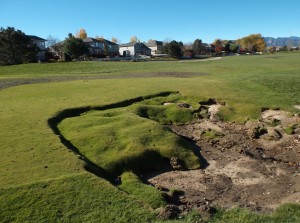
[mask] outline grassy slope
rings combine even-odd
[[[138,175],[143,171],[150,169],[155,169],[159,170],[163,164],[165,158],[177,157],[184,162],[185,166],[189,169],[196,169],[200,167],[200,163],[198,157],[193,154],[194,147],[186,140],[167,130],[161,123],[166,123],[183,121],[184,122],[192,119],[192,109],[187,109],[179,108],[175,105],[163,106],[162,103],[181,99],[179,94],[173,94],[168,97],[157,97],[140,102],[127,107],[123,107],[101,111],[92,110],[84,113],[79,116],[65,119],[59,124],[59,128],[63,136],[70,140],[80,153],[99,166],[106,172],[105,176],[116,177],[122,174],[122,184],[120,188],[141,200],[149,204],[154,208],[158,208],[160,205],[164,204],[162,194],[154,188],[143,184],[134,174],[122,173],[128,171],[133,171]],[[158,123],[152,120],[160,121]]]
[[[68,203],[71,197],[80,206],[86,204],[85,208],[74,206],[71,211],[66,205],[61,207],[63,213],[82,212],[80,216],[87,222],[97,219],[101,214],[96,206],[89,206],[89,202],[82,199],[74,199],[74,195],[67,196],[66,192],[60,186],[65,182],[72,189],[76,184],[81,188],[94,188],[82,193],[82,198],[92,194],[102,193],[103,188],[92,187],[96,180],[101,184],[103,180],[90,177],[85,171],[81,160],[64,148],[58,139],[47,125],[47,119],[57,112],[66,108],[90,105],[103,105],[142,95],[146,95],[168,90],[180,91],[183,95],[193,97],[200,100],[214,97],[225,102],[233,108],[233,112],[223,111],[230,119],[234,118],[241,121],[248,117],[255,118],[259,113],[260,107],[280,107],[293,111],[292,105],[299,104],[300,92],[300,77],[299,53],[247,57],[229,57],[219,61],[192,63],[164,62],[142,63],[78,63],[55,65],[57,64],[34,64],[5,67],[0,67],[0,74],[1,78],[18,77],[38,77],[90,74],[102,75],[108,73],[112,74],[125,73],[160,71],[189,71],[209,73],[209,75],[191,78],[161,78],[78,81],[20,86],[0,91],[0,114],[1,124],[0,141],[1,145],[0,168],[0,197],[1,207],[5,207],[7,203],[10,204],[8,212],[1,208],[1,214],[6,216],[7,221],[15,216],[22,222],[22,212],[31,209],[29,205],[19,206],[19,202],[29,203],[36,198],[36,194],[40,193],[40,199],[54,199],[53,209],[45,210],[45,206],[37,206],[34,213],[30,214],[31,221],[37,221],[43,216],[52,216],[56,213],[60,203]],[[145,213],[145,209],[137,208],[133,198],[127,197],[129,205],[126,209],[133,216],[139,213]],[[54,181],[52,192],[40,192],[41,188],[45,181]],[[121,210],[116,206],[110,213],[117,216]],[[14,197],[21,198],[18,202],[12,202]],[[110,185],[106,185],[109,190],[116,190]],[[80,221],[74,215],[73,221]],[[92,202],[95,197],[91,197]]]
[[[141,117],[137,113],[142,109],[144,113],[148,112],[149,116],[154,113],[158,113],[155,117],[161,116],[161,122],[166,121],[178,120],[179,116],[184,118],[189,115],[192,116],[190,109],[182,109],[176,108],[176,104],[172,106],[144,105],[147,101],[123,108],[112,109],[104,111],[93,111],[87,112],[77,117],[68,118],[64,120],[59,124],[62,134],[76,146],[82,154],[101,167],[112,175],[116,176],[120,175],[123,171],[130,170],[138,171],[141,169],[158,168],[162,162],[162,157],[177,157],[184,161],[188,169],[195,169],[200,167],[198,159],[193,152],[193,147],[186,141],[165,129],[165,127],[154,121]],[[165,100],[169,101],[167,96]]]
[[[36,182],[34,183],[12,187],[8,189],[1,189],[0,192],[1,201],[0,206],[0,222],[104,222],[117,222],[121,223],[126,222],[131,218],[131,222],[147,222],[147,219],[153,218],[154,214],[149,211],[148,207],[139,202],[111,185],[106,181],[87,173],[82,173],[59,178]]]

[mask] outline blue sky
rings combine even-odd
[[[131,36],[136,35],[142,42],[151,39],[161,40],[170,39],[186,42],[193,42],[197,37],[208,43],[217,38],[226,39],[236,39],[254,33],[260,33],[264,36],[279,37],[300,36],[300,0],[209,0],[86,0],[0,0],[0,27],[14,27],[21,30],[27,34],[39,36],[46,39],[49,34],[62,40],[70,33],[74,34],[83,27],[90,37],[101,36],[108,39],[115,36],[123,43],[129,42]]]

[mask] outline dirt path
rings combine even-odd
[[[213,58],[203,59],[197,59],[187,60],[183,60],[179,61],[180,63],[193,62],[202,62],[213,61],[222,59],[222,57],[211,57]]]
[[[154,72],[152,73],[130,74],[118,75],[86,76],[61,76],[42,78],[14,78],[0,79],[0,90],[3,89],[16,86],[28,84],[42,83],[59,82],[67,81],[80,80],[87,80],[108,79],[114,79],[135,78],[146,78],[165,77],[186,78],[192,77],[195,76],[200,76],[209,75],[205,73],[189,72]]]
[[[256,211],[268,212],[283,203],[291,202],[300,203],[300,118],[287,112],[267,110],[263,112],[260,121],[254,122],[249,122],[244,125],[224,122],[217,120],[213,113],[208,117],[191,124],[170,126],[170,129],[175,133],[190,139],[194,141],[200,150],[201,155],[207,164],[203,169],[187,171],[171,171],[163,173],[150,173],[145,176],[149,182],[157,187],[170,189],[176,189],[184,192],[177,199],[177,204],[181,210],[189,210],[192,208],[199,208],[206,206],[229,208],[236,206],[250,209]],[[295,127],[291,135],[285,133],[284,129],[292,124]],[[216,105],[207,107],[212,111],[216,111]]]

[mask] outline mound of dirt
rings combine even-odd
[[[195,123],[169,126],[170,130],[177,134],[194,141],[200,152],[200,157],[208,163],[203,169],[186,171],[169,171],[162,173],[155,173],[143,174],[147,181],[154,185],[158,184],[170,190],[175,189],[183,192],[176,202],[180,210],[187,211],[193,209],[208,209],[205,207],[220,207],[224,208],[239,207],[247,208],[255,211],[269,212],[283,203],[291,202],[300,203],[300,118],[287,112],[276,110],[267,110],[263,112],[259,121],[253,122],[248,122],[243,125],[216,120],[214,116],[221,105],[214,104],[208,109],[210,114],[209,118],[203,118]],[[293,134],[286,134],[285,129],[291,126],[295,127]],[[215,133],[208,137],[206,133]]]

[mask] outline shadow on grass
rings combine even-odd
[[[185,136],[183,136],[173,132],[175,134],[187,141],[188,141],[191,146],[192,144],[193,150],[193,152],[198,158],[200,162],[201,166],[200,170],[201,169],[206,169],[209,165],[209,164],[206,159],[202,156],[200,152],[201,152],[201,148],[196,144],[196,142],[189,138]]]

